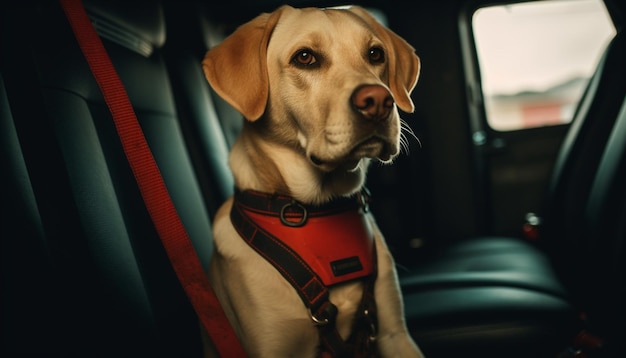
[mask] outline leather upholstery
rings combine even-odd
[[[8,124],[29,121],[52,145],[41,147],[25,139],[23,131],[18,130],[21,148],[33,155],[20,160],[20,149],[12,146],[18,171],[8,174],[23,189],[15,199],[22,210],[10,214],[16,217],[3,226],[3,245],[13,253],[3,264],[3,272],[19,272],[36,258],[43,256],[33,276],[41,274],[25,292],[19,289],[31,276],[17,275],[14,286],[2,291],[14,306],[8,320],[2,320],[11,333],[2,349],[30,356],[145,356],[164,357],[197,355],[200,348],[198,325],[194,314],[172,270],[145,210],[132,175],[124,157],[108,111],[58,5],[54,2],[44,2],[40,6],[12,12],[10,17],[3,17],[3,33],[10,32],[14,43],[26,47],[25,51],[5,51],[15,58],[9,73],[4,66],[1,74],[26,79],[23,74],[36,73],[35,82],[28,84],[41,100],[27,99],[29,105],[39,107],[46,117],[24,118],[17,112],[3,118]],[[164,26],[162,17],[135,28],[155,49],[149,56],[107,39],[105,44],[127,90],[147,139],[180,215],[204,263],[208,264],[212,248],[210,222],[177,120],[177,115],[167,70],[159,48]],[[31,158],[53,151],[57,148],[59,155],[47,163],[53,170],[41,174],[59,179],[35,178],[32,173],[38,173]],[[123,18],[124,23],[142,19],[148,14],[159,14],[159,2],[146,2],[140,12],[134,12]],[[39,335],[44,336],[49,345],[38,345]],[[110,24],[116,24],[119,17],[109,17]],[[46,197],[55,198],[54,202],[41,202]],[[47,329],[40,335],[40,321]],[[39,180],[39,187],[28,187]],[[55,191],[67,194],[54,196]],[[38,301],[45,302],[40,310]]]
[[[410,328],[426,353],[435,352],[438,357],[459,354],[470,347],[486,350],[498,356],[510,355],[509,347],[517,347],[516,354],[536,356],[526,339],[567,343],[568,336],[588,325],[577,318],[580,313],[599,309],[605,317],[623,311],[622,305],[605,297],[625,297],[614,290],[623,289],[619,266],[623,259],[623,224],[625,217],[622,201],[613,200],[614,209],[600,198],[621,197],[623,188],[616,184],[618,161],[623,152],[615,142],[621,124],[616,122],[626,94],[626,45],[623,34],[619,33],[609,46],[585,93],[561,148],[554,171],[543,215],[545,224],[541,228],[541,246],[515,238],[497,237],[470,238],[432,253],[417,268],[401,277]],[[435,330],[437,337],[433,338],[433,328],[442,323],[429,323],[427,314],[441,309],[446,312],[435,316],[447,323]],[[612,169],[599,168],[602,158],[614,158],[606,166]],[[524,334],[507,334],[507,330],[523,330]],[[494,337],[493,341],[475,339],[484,336]],[[610,320],[613,333],[618,327],[614,320]],[[614,186],[598,184],[603,180],[609,180]],[[600,213],[609,213],[612,219],[606,220]],[[597,223],[600,216],[606,226],[600,227]],[[612,267],[603,261],[612,256]],[[600,324],[595,329],[606,329],[607,325]],[[442,318],[453,312],[448,320]],[[598,294],[606,290],[608,296]],[[612,255],[605,245],[614,250]]]

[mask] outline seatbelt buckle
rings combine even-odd
[[[604,345],[604,340],[600,337],[594,335],[584,330],[576,335],[573,340],[572,345],[560,353],[556,358],[587,358],[594,352],[596,352],[602,349]]]
[[[524,238],[530,241],[535,242],[539,240],[540,236],[540,228],[542,219],[534,213],[530,212],[525,215],[525,221],[522,227],[522,233]]]

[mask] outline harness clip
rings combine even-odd
[[[312,312],[309,307],[309,313],[312,320],[316,326],[320,327],[325,326],[334,321],[336,317],[338,311],[336,306],[329,301],[326,301],[321,307],[318,311],[319,312],[317,316]]]

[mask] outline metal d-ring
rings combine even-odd
[[[308,217],[308,213],[306,208],[295,200],[290,201],[292,202],[286,204],[281,208],[280,213],[280,219],[283,224],[287,226],[294,227],[299,227],[303,226],[306,222]],[[302,218],[298,221],[291,221],[286,219],[285,216],[286,209],[290,207],[295,207],[299,208],[302,213]]]
[[[323,318],[321,319],[317,317],[312,313],[311,312],[309,308],[309,313],[312,320],[316,326],[324,326],[326,325],[331,321],[327,318]]]

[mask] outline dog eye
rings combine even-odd
[[[315,55],[312,51],[305,49],[300,50],[293,56],[292,61],[295,65],[302,67],[309,67],[317,65],[318,61]]]
[[[374,64],[383,63],[384,63],[385,59],[385,54],[383,49],[379,47],[373,47],[369,49],[368,56],[370,62]]]

